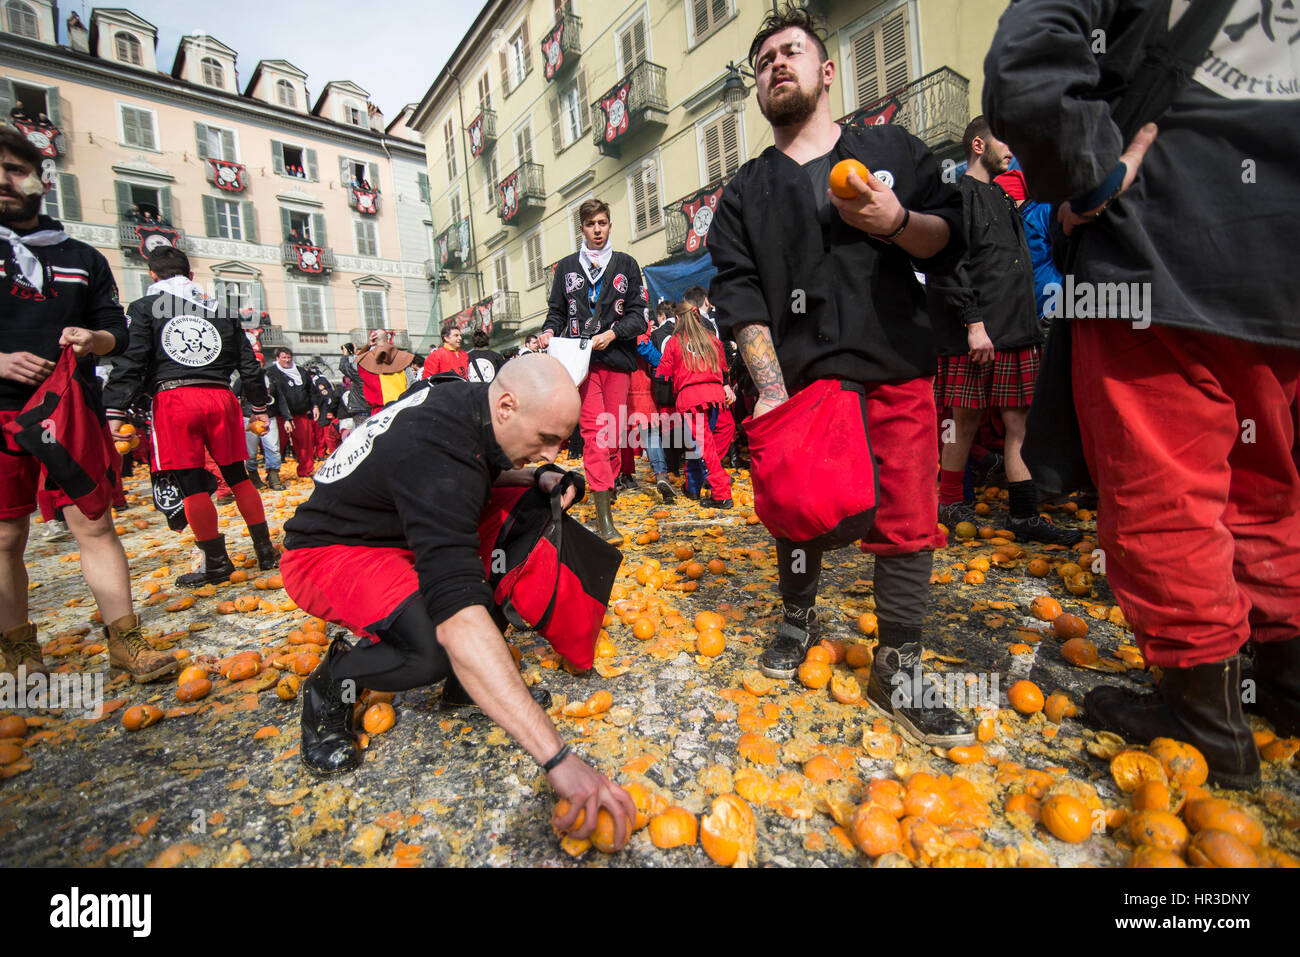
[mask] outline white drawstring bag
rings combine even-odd
[[[545,352],[561,362],[574,380],[576,386],[580,386],[588,375],[592,350],[590,338],[552,336]]]

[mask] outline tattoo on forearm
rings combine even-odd
[[[735,338],[760,398],[781,403],[789,398],[784,379],[775,351],[769,327],[758,323],[752,323],[739,327],[736,331]]]

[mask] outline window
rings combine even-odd
[[[5,5],[5,12],[9,32],[22,37],[33,39],[39,39],[38,23],[36,15],[32,8],[19,0],[10,0]]]
[[[219,61],[210,57],[204,57],[200,62],[202,84],[218,88],[224,87],[224,71]]]
[[[594,197],[590,194],[573,203],[568,209],[568,214],[571,221],[574,238],[573,250],[577,250],[582,245],[584,238],[581,229],[582,224],[580,216],[580,209],[583,202]]]
[[[243,310],[250,309],[256,317],[265,310],[263,288],[261,283],[255,280],[242,280],[217,278],[214,282],[214,296],[233,313],[237,314]]]
[[[318,166],[316,150],[294,146],[271,140],[273,167],[276,174],[318,182]]]
[[[438,254],[437,249],[435,228],[432,223],[426,222],[425,227],[427,237],[429,253],[429,258],[436,258]]]
[[[324,247],[323,230],[323,216],[319,217],[319,222],[313,222],[317,218],[306,212],[291,210],[281,207],[281,220],[285,241],[294,241]]]
[[[501,178],[499,168],[498,153],[494,150],[489,158],[483,165],[486,203],[489,208],[495,207],[497,202],[496,188]]]
[[[279,105],[291,108],[297,108],[297,100],[295,88],[289,80],[283,79],[278,79],[275,85],[277,101]]]
[[[459,191],[451,195],[449,199],[449,204],[450,224],[454,225],[459,223],[461,219],[461,205]]]
[[[424,205],[429,205],[431,201],[430,181],[429,176],[422,172],[417,174],[417,186],[420,200]]]
[[[618,69],[620,77],[630,73],[635,66],[648,59],[647,44],[648,30],[645,17],[640,15],[617,34]]]
[[[629,196],[635,234],[639,236],[660,227],[662,223],[662,217],[657,160],[649,157],[631,170],[628,177],[629,187]]]
[[[851,37],[850,42],[853,71],[853,86],[856,96],[856,108],[868,106],[905,85],[911,77],[908,5],[904,4]]]
[[[236,240],[243,239],[243,234],[239,203],[232,201],[213,198],[213,203],[217,237]]]
[[[363,327],[368,330],[373,329],[385,329],[387,324],[386,315],[386,296],[384,290],[374,289],[359,289],[360,307]]]
[[[132,222],[142,221],[146,215],[155,220],[170,220],[171,210],[170,189],[160,188],[118,181],[114,185],[119,216],[122,220]]]
[[[573,9],[572,0],[552,0],[557,21],[562,14],[573,14]]]
[[[197,123],[195,123],[198,155],[200,159],[214,158],[233,162],[237,162],[234,131]]]
[[[345,104],[343,110],[345,122],[352,126],[366,127],[365,112],[352,104]]]
[[[33,119],[45,114],[58,125],[58,96],[56,88],[36,87],[16,82],[12,83],[13,104],[15,108],[21,105],[23,112]]]
[[[457,282],[458,311],[462,311],[468,308],[471,304],[471,286],[468,278],[462,277]]]
[[[515,131],[515,143],[517,164],[533,162],[532,130],[531,119]]]
[[[356,251],[358,255],[374,257],[379,256],[376,225],[372,220],[364,219],[355,219],[354,224],[354,233],[356,241]]]
[[[62,173],[54,175],[50,191],[45,195],[43,211],[52,218],[63,221],[81,221],[82,215],[77,179],[75,175]]]
[[[496,292],[509,292],[509,282],[508,259],[507,254],[503,252],[493,259],[493,272]]]
[[[701,182],[707,185],[729,176],[738,169],[744,160],[742,135],[738,115],[724,114],[718,119],[705,122],[698,127],[699,133],[701,168]]]
[[[542,236],[540,229],[530,234],[525,240],[525,256],[529,289],[542,284],[545,278],[545,272],[543,263]]]
[[[325,331],[325,321],[322,288],[301,284],[297,287],[297,299],[299,326],[302,331]]]
[[[485,70],[477,82],[478,102],[480,110],[491,110],[490,71]]]
[[[521,84],[531,70],[531,46],[529,38],[528,23],[525,17],[518,30],[510,37],[505,47],[499,51],[502,86],[508,94]]]
[[[453,181],[458,174],[456,147],[456,133],[453,119],[448,119],[444,126],[444,138],[446,162],[449,182]]]
[[[116,58],[121,62],[137,66],[143,66],[142,47],[138,39],[132,34],[124,32],[118,32],[115,36],[115,50]]]
[[[158,149],[154,125],[155,115],[152,111],[121,105],[120,114],[123,145],[151,150]]]
[[[574,79],[559,88],[550,102],[553,146],[557,154],[561,151],[584,137],[590,128],[590,106],[588,101],[585,70],[581,70]]]
[[[698,44],[710,35],[729,18],[731,12],[729,0],[690,0],[688,11],[694,44]]]

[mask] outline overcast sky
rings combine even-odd
[[[125,0],[118,4],[158,27],[158,69],[169,72],[182,34],[203,31],[238,51],[239,89],[242,93],[259,59],[286,59],[306,72],[312,103],[330,80],[352,80],[368,92],[390,122],[405,103],[419,101],[483,7],[479,0],[237,0],[212,0],[206,3],[170,0]],[[89,26],[89,12],[96,4],[81,0],[64,0],[58,5],[62,21],[75,9]],[[66,27],[60,23],[60,40],[66,43]]]

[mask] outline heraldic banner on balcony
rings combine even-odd
[[[844,123],[849,127],[864,127],[890,125],[901,108],[901,104],[896,97],[892,97],[883,104],[874,105],[858,111],[850,115]]]
[[[362,214],[373,215],[377,214],[377,197],[375,192],[366,190],[353,189],[352,192],[356,206],[357,211]]]
[[[140,224],[134,226],[134,231],[139,240],[139,252],[141,256],[147,259],[150,253],[157,249],[165,247],[177,247],[180,235],[178,230],[164,226]]]
[[[482,112],[472,121],[468,128],[470,150],[473,157],[477,157],[483,153],[485,144],[483,134],[484,116]]]
[[[297,267],[301,272],[311,274],[319,274],[323,272],[324,266],[322,248],[299,244],[294,246],[297,257]]]
[[[628,131],[630,119],[628,103],[632,81],[630,76],[618,84],[600,100],[606,117],[605,142],[611,144]]]
[[[438,262],[441,267],[445,267],[449,261],[450,257],[449,250],[449,235],[445,232],[437,237],[438,257]]]
[[[563,63],[563,51],[562,46],[565,23],[562,18],[552,32],[542,40],[541,46],[543,54],[545,79],[550,82],[562,67]]]
[[[502,222],[511,222],[519,213],[519,182],[520,172],[516,170],[504,179],[498,187]]]
[[[492,334],[493,324],[492,309],[493,299],[490,297],[477,303],[472,307],[477,325],[484,333],[490,336]]]
[[[471,305],[455,314],[453,318],[457,328],[463,332],[469,328],[475,316],[475,307]]]
[[[694,253],[706,244],[709,230],[723,189],[722,184],[712,188],[706,187],[696,194],[682,202],[681,209],[688,224],[688,230],[685,247],[687,252]]]
[[[39,120],[21,119],[11,116],[11,121],[17,130],[46,158],[56,158],[59,154],[56,142],[61,133],[51,122]]]
[[[241,192],[245,189],[244,178],[244,165],[219,159],[208,158],[207,161],[212,168],[214,185],[220,189],[232,192]]]

